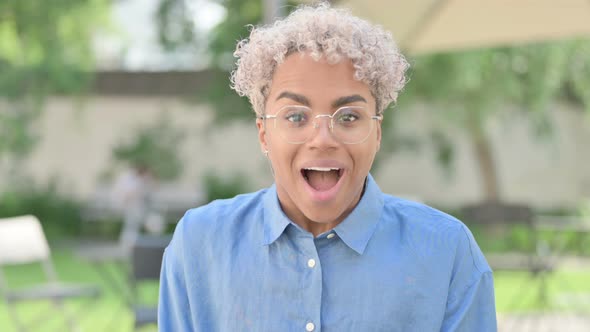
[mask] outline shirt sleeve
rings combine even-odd
[[[468,332],[473,331],[488,332],[497,331],[497,327],[494,292],[493,275],[480,249],[477,245],[471,233],[465,227],[464,234],[458,242],[457,251],[444,319],[441,331],[446,332]]]
[[[448,303],[443,324],[441,331],[448,332],[470,331],[493,332],[497,331],[496,315],[493,286],[492,272],[485,272],[475,284],[468,288],[462,296],[454,299]]]
[[[164,253],[161,272],[158,308],[158,328],[160,332],[189,331],[193,331],[191,311],[184,274],[184,269],[182,255],[183,251],[182,242],[180,234],[177,234],[171,243]]]

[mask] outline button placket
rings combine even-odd
[[[316,241],[313,237],[305,238],[305,244],[301,249],[302,259],[299,263],[304,270],[302,277],[305,279],[305,287],[303,299],[306,304],[301,329],[310,332],[315,332],[319,331],[319,323],[321,319],[322,280],[321,263],[319,259],[318,250]]]

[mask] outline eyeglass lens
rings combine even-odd
[[[313,116],[311,109],[301,106],[289,106],[280,110],[274,118],[275,126],[279,131],[281,136],[290,143],[296,144],[300,144],[311,138],[314,133],[315,129],[322,125],[322,119],[325,118],[335,138],[345,144],[355,144],[364,141],[369,135],[373,126],[373,120],[365,108],[359,107],[343,107],[339,109],[332,115],[319,115]]]

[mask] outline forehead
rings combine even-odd
[[[309,55],[304,53],[294,53],[285,58],[284,62],[278,65],[274,73],[269,94],[268,102],[274,102],[277,97],[285,91],[302,95],[306,97],[314,104],[326,102],[349,95],[356,94],[363,96],[368,101],[374,101],[368,85],[365,83],[354,78],[355,73],[355,69],[351,61],[344,58],[340,61],[334,64],[328,63],[324,57],[316,60]]]

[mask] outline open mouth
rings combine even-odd
[[[343,173],[343,169],[339,168],[325,167],[308,167],[302,169],[301,172],[302,175],[309,185],[314,189],[318,191],[327,191],[335,187],[341,177]]]

